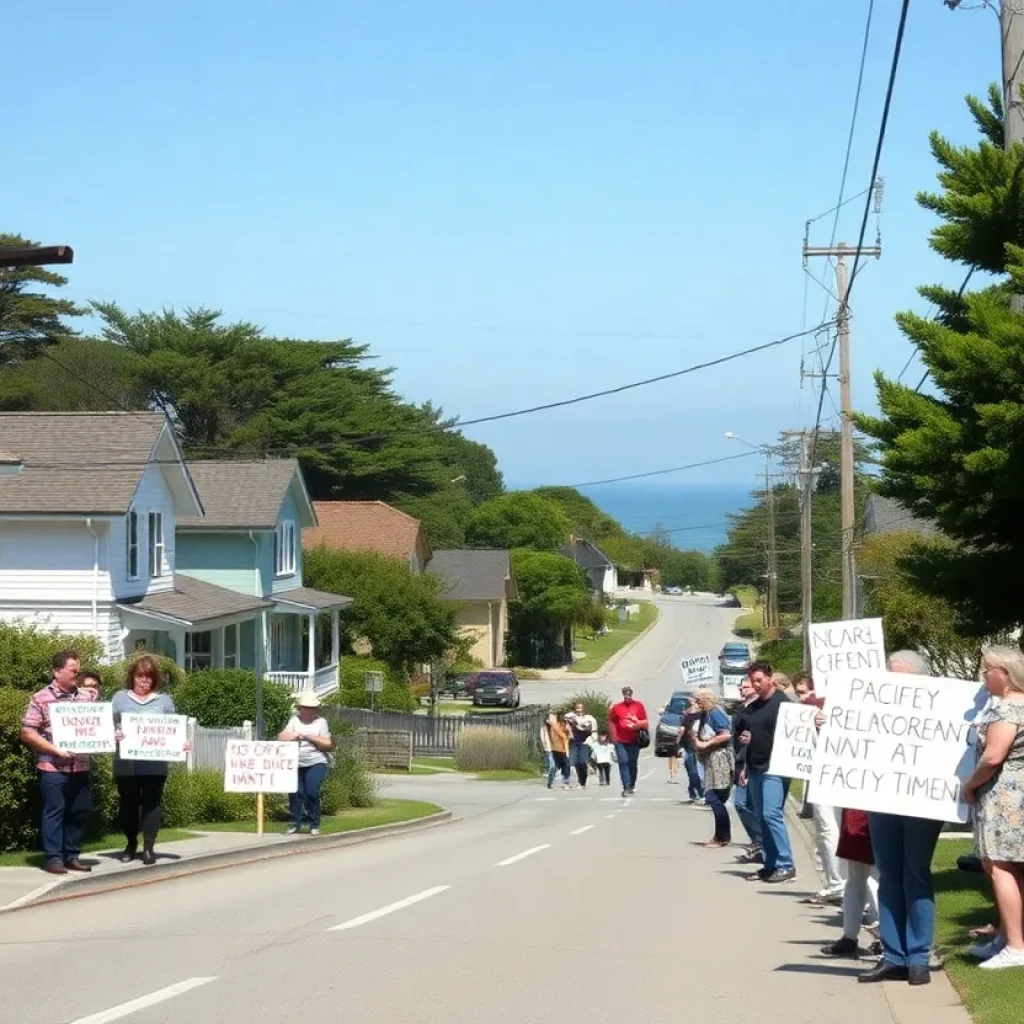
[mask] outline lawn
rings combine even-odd
[[[735,587],[733,592],[744,608],[752,608],[756,605],[758,595],[755,587],[747,585],[743,585]]]
[[[383,799],[370,808],[348,808],[335,815],[323,817],[321,824],[322,834],[333,834],[414,820],[440,812],[442,808],[432,803],[413,800]],[[195,826],[196,831],[211,832],[256,832],[256,820],[203,824]],[[286,822],[268,821],[265,825],[265,832],[282,833],[288,828]]]
[[[736,620],[732,631],[738,636],[746,638],[753,638],[760,632],[763,627],[763,615],[761,609],[757,609],[740,615]]]
[[[17,851],[0,854],[0,867],[42,867],[44,860],[42,853],[35,851]],[[125,844],[125,837],[119,833],[112,833],[84,844],[82,853],[91,853],[122,850]],[[158,842],[160,846],[177,841],[195,838],[195,833],[183,830],[167,829],[159,833]]]
[[[585,656],[574,662],[570,668],[570,672],[589,673],[599,670],[610,657],[619,651],[657,621],[658,613],[656,606],[650,602],[639,602],[639,613],[624,623],[618,624],[607,633],[595,639],[588,639],[577,633],[575,648]]]
[[[959,871],[956,866],[957,856],[973,852],[973,841],[941,840],[933,864],[938,910],[935,943],[944,955],[947,973],[977,1024],[1020,1024],[1024,994],[1024,981],[1019,970],[981,971],[965,953],[971,942],[969,929],[994,922],[996,916],[989,884],[985,876]]]
[[[535,767],[515,770],[493,769],[473,773],[475,778],[485,781],[519,781],[534,780],[541,777],[541,771]]]
[[[373,768],[374,773],[381,774],[404,776],[413,775],[433,775],[456,772],[453,757],[425,757],[414,757],[410,772],[397,768]]]

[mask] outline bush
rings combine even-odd
[[[372,706],[378,709],[411,713],[419,707],[418,700],[409,687],[403,675],[378,660],[360,657],[342,658],[339,677],[340,690],[328,698],[327,704],[357,708],[368,708]],[[384,674],[383,692],[372,695],[365,690],[365,676],[367,672],[380,672]]]
[[[223,787],[224,773],[214,768],[189,772],[182,766],[173,766],[169,774],[163,797],[163,828],[185,828],[204,823],[255,820],[256,799],[254,794],[225,793]],[[265,802],[269,818],[272,805],[279,797],[272,795]]]
[[[39,816],[38,796],[33,756],[20,742],[19,736],[22,718],[28,703],[28,693],[6,687],[0,687],[0,851],[5,851],[30,848],[38,834]]]
[[[192,672],[175,688],[173,696],[178,713],[195,717],[200,725],[210,728],[222,728],[238,726],[247,720],[256,723],[256,674],[249,669],[215,669]],[[292,713],[293,701],[288,686],[264,680],[262,684],[265,731],[266,736],[274,736],[284,727]]]
[[[583,703],[585,712],[593,716],[597,722],[599,731],[607,731],[608,725],[608,714],[612,703],[606,694],[596,691],[585,690],[575,694],[553,710],[560,716],[572,711],[576,703]]]
[[[528,745],[520,734],[512,730],[495,727],[476,727],[466,726],[461,730],[454,754],[455,766],[462,771],[509,770],[522,770],[527,766],[529,759]]]
[[[58,651],[69,649],[78,650],[84,667],[98,666],[104,652],[98,640],[93,636],[64,634],[55,630],[47,631],[28,624],[0,622],[0,680],[5,686],[20,690],[33,692],[46,686],[51,677],[51,660]]]
[[[163,679],[163,685],[175,693],[177,686],[185,682],[187,677],[184,669],[179,666],[171,658],[142,651],[127,659],[101,666],[99,671],[104,699],[110,699],[120,689],[124,688],[128,673],[129,666],[140,657],[145,656],[155,657],[161,668]]]

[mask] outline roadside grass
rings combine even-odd
[[[577,635],[575,648],[585,655],[569,667],[569,672],[580,673],[591,673],[598,670],[615,654],[656,622],[659,614],[655,605],[650,602],[639,602],[639,613],[624,623],[617,624],[605,634],[595,639],[590,639]]]
[[[0,854],[0,867],[26,867],[41,868],[44,863],[43,853],[36,851],[14,851]],[[94,853],[122,850],[125,844],[125,837],[120,833],[111,833],[83,844],[83,853]],[[166,829],[159,833],[158,846],[178,841],[196,838],[195,832],[176,829]]]
[[[1019,1024],[1022,1016],[1022,985],[1020,971],[982,971],[967,955],[970,929],[994,922],[996,917],[990,884],[984,875],[960,871],[956,866],[957,857],[974,851],[972,840],[940,840],[933,863],[934,883],[937,901],[936,944],[944,955],[946,971],[969,1011],[975,1024]]]
[[[414,757],[410,771],[394,768],[372,768],[374,774],[397,775],[396,776],[448,774],[457,772],[452,757],[431,757]]]
[[[370,827],[394,824],[426,817],[443,809],[437,805],[424,801],[392,799],[381,799],[374,806],[366,808],[347,808],[334,815],[322,817],[321,830],[322,834],[336,834]],[[202,824],[195,826],[195,830],[201,832],[228,832],[251,833],[256,831],[256,820]],[[278,821],[266,821],[265,832],[282,833],[286,831],[287,823]]]
[[[758,595],[755,587],[748,585],[736,586],[732,591],[744,608],[750,609],[756,607]]]
[[[480,771],[473,774],[475,778],[484,781],[497,781],[501,782],[534,780],[540,778],[542,773],[539,767],[534,766],[521,769],[496,769]]]
[[[763,616],[761,610],[757,609],[746,613],[738,617],[733,627],[733,631],[735,635],[745,638],[753,639],[761,630],[763,626]]]

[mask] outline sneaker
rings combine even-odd
[[[320,835],[320,828],[311,828],[309,833],[311,837],[316,837]]]
[[[296,835],[299,830],[298,826],[293,825],[289,825],[286,831],[286,835]]]
[[[857,958],[859,951],[859,947],[856,940],[843,936],[838,940],[821,948],[821,954],[826,957],[845,958]]]
[[[746,880],[752,882],[766,882],[772,873],[766,872],[763,868],[752,875],[748,875]]]
[[[1002,935],[997,933],[991,940],[985,943],[973,945],[969,948],[968,952],[971,957],[980,960],[987,960],[999,953],[1006,947],[1006,940]]]
[[[785,869],[780,868],[771,873],[764,881],[769,884],[779,884],[796,880],[796,872],[795,868]]]
[[[1007,946],[992,957],[979,965],[981,969],[994,970],[1008,968],[1019,968],[1024,967],[1024,949],[1014,949]]]

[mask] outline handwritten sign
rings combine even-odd
[[[882,619],[875,618],[811,624],[809,629],[812,670],[816,693],[823,696],[827,691],[831,674],[838,672],[880,670],[885,668],[885,645]]]
[[[768,773],[784,777],[808,780],[812,778],[812,761],[817,740],[817,731],[814,720],[818,710],[815,706],[804,705],[791,702],[780,706],[775,732]]]
[[[116,749],[112,704],[99,702],[60,702],[49,705],[53,745],[69,753],[86,754],[111,753]]]
[[[684,686],[694,686],[713,681],[715,677],[715,672],[710,654],[700,654],[684,658],[681,663]]]
[[[119,745],[119,754],[122,759],[150,761],[181,762],[186,761],[185,745],[187,741],[187,716],[177,715],[124,713],[121,717],[121,730],[123,737]]]
[[[824,721],[812,763],[812,784],[815,800],[825,805],[954,822],[967,821],[967,809],[960,796],[962,784],[974,770],[974,722],[985,705],[987,693],[978,683],[877,670],[868,672],[832,674]]]
[[[224,792],[282,793],[292,793],[298,790],[298,742],[256,741],[229,739],[226,747]]]

